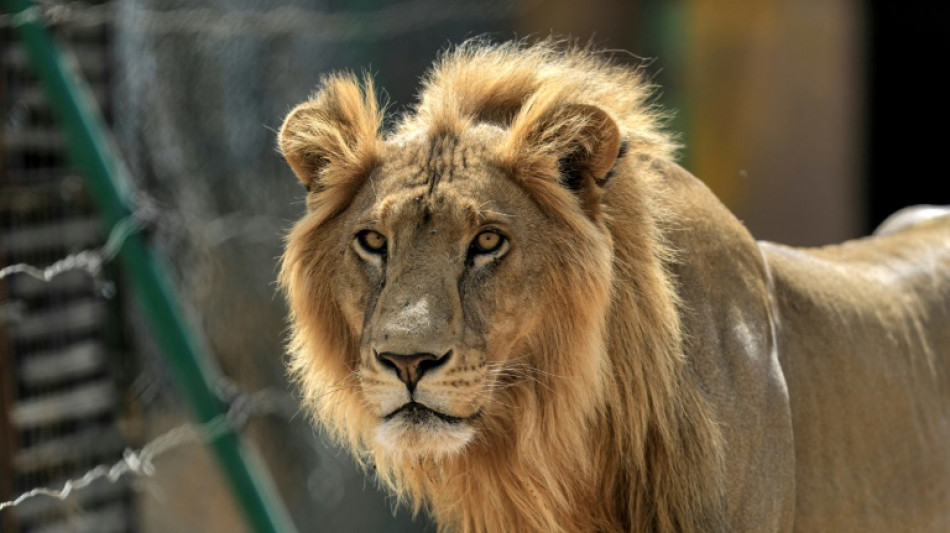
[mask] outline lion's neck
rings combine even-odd
[[[391,465],[389,483],[415,503],[427,505],[436,521],[446,530],[466,532],[519,531],[713,531],[722,519],[717,483],[718,469],[718,436],[703,399],[686,372],[673,372],[665,385],[652,382],[651,372],[660,372],[644,359],[663,359],[634,351],[634,346],[651,346],[655,351],[663,350],[661,343],[638,344],[627,342],[612,346],[613,378],[605,390],[606,402],[585,420],[558,420],[555,412],[543,413],[531,421],[513,419],[499,423],[461,455],[440,461]],[[676,398],[657,396],[664,388],[676,394]],[[522,397],[516,405],[530,404]],[[636,336],[625,330],[628,339]]]
[[[709,494],[699,494],[708,487],[703,481],[678,479],[699,464],[693,474],[707,467],[702,450],[695,450],[692,454],[666,448],[661,430],[650,424],[642,439],[643,452],[638,452],[632,436],[614,431],[613,414],[606,412],[583,431],[576,432],[578,439],[563,440],[529,437],[516,429],[500,442],[487,442],[458,457],[438,463],[402,465],[399,483],[413,502],[424,502],[442,530],[468,533],[503,531],[546,532],[697,531],[716,530],[714,524],[721,519],[706,503],[717,496],[713,488]],[[694,428],[686,427],[681,437],[703,439]],[[531,446],[527,442],[541,442],[545,445]]]
[[[404,465],[402,487],[410,488],[415,501],[420,495],[428,504],[431,513],[443,529],[465,532],[518,531],[605,531],[605,524],[612,523],[597,496],[600,492],[598,475],[593,474],[600,468],[592,458],[602,453],[589,441],[548,442],[543,446],[530,446],[524,435],[509,433],[499,447],[497,443],[477,445],[460,456],[434,464]]]

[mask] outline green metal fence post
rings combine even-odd
[[[90,94],[81,81],[67,71],[60,53],[41,22],[38,9],[28,0],[1,0],[6,12],[11,15],[14,27],[66,132],[70,153],[97,203],[106,227],[112,228],[132,217],[129,175],[110,140],[102,119],[94,112]],[[119,256],[145,312],[155,337],[197,421],[205,424],[224,414],[223,406],[212,390],[214,367],[183,319],[161,261],[140,235],[133,232],[122,244]],[[239,507],[253,531],[272,533],[295,531],[293,526],[268,477],[264,475],[255,455],[245,447],[233,431],[228,428],[209,442]]]

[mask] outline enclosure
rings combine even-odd
[[[370,72],[396,112],[411,107],[420,76],[442,49],[476,35],[498,40],[563,34],[602,48],[617,61],[638,64],[659,87],[656,99],[674,113],[668,127],[681,133],[681,163],[710,186],[758,238],[813,246],[862,235],[894,209],[913,203],[950,203],[945,188],[931,178],[942,147],[921,132],[945,114],[932,64],[943,50],[937,27],[940,7],[910,9],[851,0],[717,2],[712,0],[552,1],[535,0],[441,1],[172,0],[42,1],[5,0],[0,18],[0,482],[0,532],[433,531],[424,514],[415,517],[378,490],[372,478],[310,423],[282,369],[286,310],[274,284],[284,233],[303,210],[304,192],[276,151],[275,132],[289,108],[307,97],[324,74],[341,69]]]

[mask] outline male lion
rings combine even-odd
[[[950,217],[947,210],[916,211],[891,221],[881,235],[815,250],[757,242],[705,187],[672,161],[672,144],[647,101],[650,91],[634,71],[611,64],[590,51],[553,44],[490,46],[475,42],[448,52],[428,75],[417,107],[385,134],[371,83],[343,75],[328,76],[314,97],[291,111],[278,137],[283,155],[308,190],[307,213],[289,235],[280,278],[292,312],[291,367],[316,418],[401,497],[430,510],[443,530],[508,532],[655,531],[950,531]]]

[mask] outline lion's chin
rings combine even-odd
[[[435,416],[419,416],[413,413],[400,413],[396,415],[384,418],[375,428],[375,438],[377,443],[385,453],[395,458],[413,459],[428,458],[438,459],[461,453],[473,439],[475,431],[471,424],[465,420],[446,421]]]

